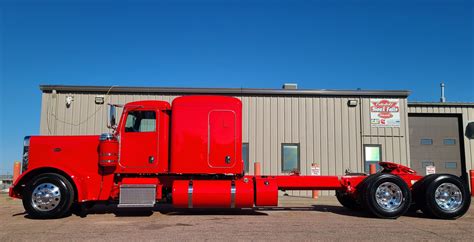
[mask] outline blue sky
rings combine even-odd
[[[215,87],[251,87],[280,88],[283,82],[297,82],[302,89],[407,89],[413,91],[410,100],[425,101],[437,101],[439,97],[439,81],[446,81],[448,101],[474,102],[473,55],[474,10],[472,1],[451,0],[375,1],[233,1],[159,1],[134,1],[134,4],[114,1],[43,1],[40,5],[37,1],[5,0],[0,3],[0,96],[1,117],[0,122],[0,173],[11,172],[12,160],[20,160],[23,136],[39,133],[41,93],[38,84]]]

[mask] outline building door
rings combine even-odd
[[[367,174],[371,173],[370,172],[370,165],[375,165],[377,171],[381,170],[379,163],[380,162],[382,161],[382,154],[381,149],[382,151],[382,146],[380,145],[364,145],[364,172]]]
[[[426,175],[426,166],[435,166],[435,173],[446,173],[453,174],[460,177],[465,169],[464,161],[461,151],[462,136],[460,134],[459,117],[455,116],[443,116],[419,115],[415,114],[409,116],[410,147],[411,161],[411,168],[415,170],[422,175]]]

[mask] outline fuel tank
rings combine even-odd
[[[181,208],[248,208],[253,207],[254,201],[254,187],[252,179],[245,178],[233,181],[229,180],[177,180],[173,182],[172,193],[172,202],[174,207]]]
[[[99,165],[106,167],[114,167],[116,166],[118,162],[119,144],[116,138],[111,134],[105,133],[100,136],[99,141],[100,139],[99,146]]]

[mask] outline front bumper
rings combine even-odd
[[[9,193],[8,193],[10,197],[15,198],[21,198],[19,194],[15,192],[14,187],[15,186],[11,186],[9,189]]]

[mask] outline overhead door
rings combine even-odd
[[[410,143],[411,167],[421,174],[426,175],[426,166],[434,166],[436,173],[448,173],[461,176],[464,166],[462,161],[460,139],[459,122],[459,118],[451,116],[433,116],[411,115],[409,117]]]

